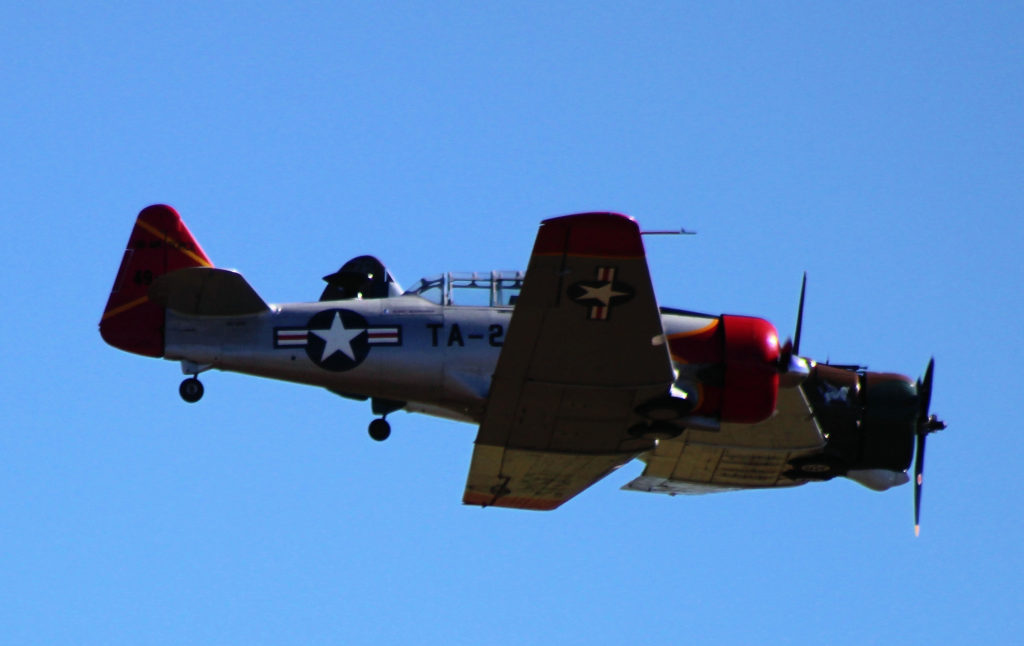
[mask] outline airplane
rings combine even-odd
[[[205,394],[197,375],[213,368],[316,386],[346,398],[371,402],[370,437],[381,442],[392,433],[386,416],[401,409],[479,425],[462,503],[531,510],[553,510],[634,458],[645,463],[644,471],[622,489],[672,495],[792,487],[842,476],[879,491],[907,483],[914,455],[915,533],[919,533],[925,439],[946,425],[930,412],[934,358],[918,381],[898,374],[816,362],[799,354],[807,274],[801,287],[795,337],[781,344],[776,328],[765,319],[730,314],[712,315],[657,305],[638,222],[623,214],[595,212],[555,217],[541,222],[526,271],[450,272],[423,279],[405,291],[377,257],[360,255],[322,279],[327,283],[318,302],[267,304],[237,271],[215,267],[173,207],[152,204],[137,216],[99,326],[104,341],[130,353],[180,362],[183,375],[178,394],[192,404]]]

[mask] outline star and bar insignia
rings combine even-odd
[[[359,313],[341,309],[329,309],[315,314],[304,327],[275,327],[274,332],[274,348],[304,348],[307,355],[316,365],[331,371],[344,371],[354,368],[364,361],[373,345],[401,346],[402,342],[402,326],[371,326]]]
[[[568,296],[575,302],[588,307],[588,320],[607,320],[613,307],[631,299],[634,294],[633,288],[627,284],[615,281],[616,267],[598,267],[595,272],[596,276],[595,280],[576,282],[568,288]]]

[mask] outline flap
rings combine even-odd
[[[175,271],[156,278],[149,290],[149,299],[163,307],[184,315],[207,316],[237,316],[254,314],[270,310],[265,302],[239,273],[231,270],[206,267],[194,267]]]
[[[555,507],[654,444],[629,434],[629,429],[643,420],[634,412],[638,405],[668,393],[673,377],[667,346],[660,342],[663,332],[637,223],[624,215],[591,213],[546,220],[541,226],[497,366],[479,433],[464,501],[468,504],[489,504],[536,509]]]

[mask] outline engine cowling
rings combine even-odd
[[[697,394],[692,414],[719,418],[722,422],[755,423],[768,418],[775,410],[779,385],[778,366],[780,351],[777,330],[770,322],[760,318],[731,315],[722,316],[708,320],[707,325],[691,332],[671,334],[668,339],[672,358],[679,368],[679,385],[691,395]]]
[[[863,372],[841,367],[818,365],[802,386],[821,426],[828,438],[826,453],[836,459],[842,470],[881,469],[898,472],[906,470],[910,465],[913,455],[913,446],[919,405],[917,389],[912,379],[895,373]]]

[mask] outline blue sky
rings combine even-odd
[[[1022,603],[1019,380],[1024,190],[1024,11],[1019,3],[673,3],[151,3],[40,3],[8,7],[0,24],[0,122],[5,292],[1,322],[7,361],[1,397],[6,420],[0,439],[0,627],[9,643],[77,644],[544,643],[1016,643]],[[794,323],[801,271],[810,272],[802,351],[813,357],[917,375],[936,356],[935,409],[951,426],[930,440],[921,539],[913,539],[910,488],[878,494],[843,480],[794,490],[673,498],[618,491],[642,466],[629,465],[552,514],[469,508],[460,505],[475,427],[399,413],[388,443],[367,439],[368,406],[310,388],[222,373],[206,374],[207,397],[195,407],[179,401],[177,365],[124,354],[104,345],[95,329],[136,212],[155,201],[174,204],[216,264],[239,269],[268,301],[313,300],[325,276],[355,254],[376,253],[405,286],[437,271],[524,268],[540,219],[592,209],[628,212],[650,230],[686,226],[698,237],[647,240],[648,258],[661,305],[765,316],[787,335]]]

